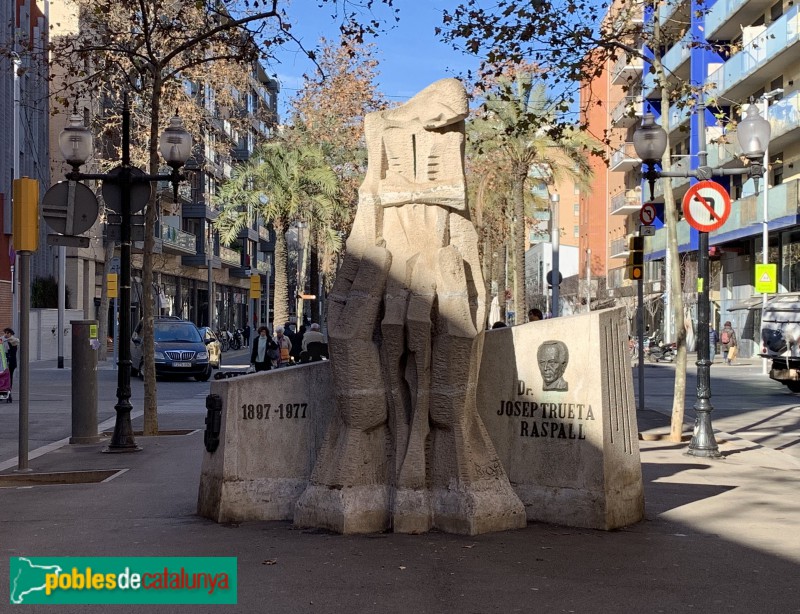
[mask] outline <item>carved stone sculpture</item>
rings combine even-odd
[[[463,159],[464,121],[468,111],[466,94],[459,80],[447,79],[434,83],[401,107],[369,114],[364,121],[370,167],[359,191],[359,205],[343,263],[329,300],[328,330],[337,408],[308,486],[295,508],[295,523],[300,526],[319,526],[346,533],[379,531],[424,532],[434,527],[451,532],[472,534],[525,526],[525,510],[510,485],[476,409],[476,386],[485,325],[486,293],[479,263],[477,236],[467,209]]]

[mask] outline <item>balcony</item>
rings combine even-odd
[[[668,111],[669,127],[669,134],[680,128],[688,122],[692,111],[692,108],[686,105],[680,106],[676,103],[669,107]]]
[[[774,2],[770,0],[717,0],[705,16],[705,32],[708,40],[731,40],[737,37],[741,32],[741,24],[751,23],[768,9]]]
[[[656,74],[653,72],[648,72],[643,76],[642,83],[642,94],[645,99],[653,99],[660,98],[660,88],[657,83],[656,78]]]
[[[163,244],[163,248],[165,252],[179,254],[196,254],[197,239],[195,235],[167,225],[161,225],[161,237]]]
[[[683,36],[681,40],[674,45],[663,57],[662,63],[666,72],[671,78],[680,77],[688,77],[689,71],[688,62],[695,39],[690,30]]]
[[[623,190],[614,194],[610,200],[609,211],[611,215],[627,215],[640,211],[642,204],[642,195],[641,188]]]
[[[627,96],[617,104],[612,111],[611,116],[611,120],[612,126],[619,127],[628,127],[640,121],[644,113],[644,105],[642,96]]]
[[[609,248],[609,258],[626,258],[629,254],[629,236],[611,241]]]
[[[737,132],[734,130],[727,130],[725,134],[715,139],[707,144],[707,161],[709,166],[713,168],[731,166],[733,162],[738,160],[741,155],[741,148],[738,143]]]
[[[690,177],[679,177],[670,179],[673,191],[673,196],[676,200],[680,199],[688,188],[690,181]],[[690,170],[691,160],[691,156],[685,155],[672,162],[671,171],[677,172]],[[654,198],[663,201],[664,195],[664,186],[666,179],[662,179],[656,182],[654,193]]]
[[[227,265],[229,267],[241,267],[241,256],[239,252],[227,247],[221,246],[219,248],[219,256],[223,265]]]
[[[622,148],[616,151],[612,155],[609,170],[617,172],[626,172],[633,169],[641,164],[641,160],[637,156],[632,142],[627,142],[623,144]]]
[[[611,83],[614,85],[623,85],[635,81],[643,71],[643,59],[640,57],[631,57],[626,54],[617,59],[612,69]]]
[[[762,231],[764,196],[763,191],[758,195],[752,195],[741,198],[732,203],[730,216],[723,226],[709,234],[713,243],[713,238],[719,237],[718,243],[735,238],[741,238],[751,236],[759,236]],[[767,216],[770,230],[794,226],[798,223],[798,214],[800,214],[800,180],[794,180],[770,188],[767,194]],[[723,236],[728,234],[733,235],[728,237]]]
[[[664,258],[666,250],[667,240],[667,226],[657,229],[654,236],[645,238],[645,253],[654,256],[654,258]],[[691,236],[694,231],[685,219],[678,221],[677,230],[677,242],[679,247],[679,251],[685,251],[689,248]]]
[[[798,6],[794,6],[784,15],[746,44],[742,50],[734,55],[720,67],[708,76],[706,83],[710,88],[709,96],[722,97],[735,100],[746,97],[753,88],[745,82],[751,77],[755,77],[753,81],[764,82],[796,67],[797,59],[797,44],[800,40],[800,26],[798,16]]]
[[[689,0],[669,0],[659,4],[658,16],[659,22],[662,26],[673,19],[682,23],[688,22]]]
[[[795,142],[799,136],[797,131],[800,127],[800,91],[797,91],[789,96],[778,101],[772,103],[769,108],[768,116],[771,127],[771,136],[770,147],[774,150],[783,147],[786,142],[790,141]]]

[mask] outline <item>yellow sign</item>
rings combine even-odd
[[[777,292],[777,264],[755,264],[755,291],[758,293],[772,294]]]
[[[704,282],[703,284],[704,281],[702,277],[698,277],[697,282],[697,290],[698,294],[703,292]]]
[[[39,182],[34,179],[25,177],[13,180],[13,221],[12,228],[14,249],[19,252],[32,252],[37,250],[39,234]]]
[[[257,275],[251,275],[250,280],[250,299],[260,299],[261,295],[261,286],[260,275],[256,274]]]
[[[98,326],[93,324],[92,323],[89,327],[90,340],[91,339],[97,339],[98,337]]]
[[[107,275],[107,288],[108,298],[118,298],[118,274],[111,273]]]

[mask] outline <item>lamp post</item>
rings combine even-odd
[[[552,291],[552,317],[558,317],[560,314],[560,299],[559,294],[561,277],[560,272],[560,261],[559,257],[560,241],[560,227],[559,218],[560,196],[557,192],[550,195],[551,205],[551,231],[552,253],[552,271],[550,280]]]
[[[762,242],[762,264],[766,265],[769,263],[768,238],[769,231],[768,226],[768,195],[769,143],[765,144],[764,160],[763,164],[765,169],[765,185],[763,199]],[[764,116],[768,122],[770,101],[783,94],[784,90],[781,88],[777,88],[769,92],[764,93],[760,99],[764,104]],[[762,375],[768,375],[768,361],[765,357],[762,361]],[[768,295],[765,291],[762,295],[762,311],[766,308],[766,304],[768,299]]]
[[[84,125],[80,115],[73,114],[59,137],[59,147],[64,158],[73,168],[65,177],[71,182],[97,180],[114,185],[119,189],[121,209],[120,248],[120,272],[119,295],[120,304],[118,381],[117,388],[116,420],[111,441],[106,451],[111,452],[133,452],[141,449],[135,441],[131,424],[130,350],[131,254],[131,192],[136,185],[168,181],[172,183],[176,201],[179,182],[184,178],[179,171],[191,155],[192,137],[183,127],[181,119],[176,115],[171,118],[169,126],[160,136],[160,152],[173,171],[167,175],[146,175],[131,165],[130,154],[130,111],[126,94],[122,114],[122,165],[109,174],[81,173],[79,169],[93,153],[92,133]]]
[[[744,155],[750,162],[749,166],[742,168],[712,168],[707,165],[705,122],[705,103],[701,93],[697,106],[699,139],[698,168],[686,171],[663,171],[657,168],[667,147],[668,136],[663,128],[655,123],[655,117],[649,113],[644,115],[641,127],[637,128],[633,136],[634,147],[638,156],[649,169],[641,174],[648,182],[652,199],[656,178],[689,177],[701,180],[708,180],[715,176],[746,175],[753,178],[757,193],[759,177],[764,173],[763,157],[770,138],[770,123],[760,116],[754,103],[749,105],[745,117],[738,125],[738,139]],[[698,330],[697,390],[695,403],[696,419],[693,435],[687,454],[695,456],[716,458],[721,456],[713,432],[710,413],[713,409],[711,404],[709,338],[708,332],[710,316],[709,291],[709,247],[708,232],[699,231],[698,250],[698,273],[700,290],[698,298]]]

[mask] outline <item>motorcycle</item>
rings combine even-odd
[[[242,347],[243,343],[243,329],[236,329],[231,336],[230,342],[230,346],[232,350],[238,350]]]
[[[648,360],[653,363],[664,362],[672,362],[675,360],[676,352],[676,343],[666,344],[662,341],[651,340],[648,350]]]

